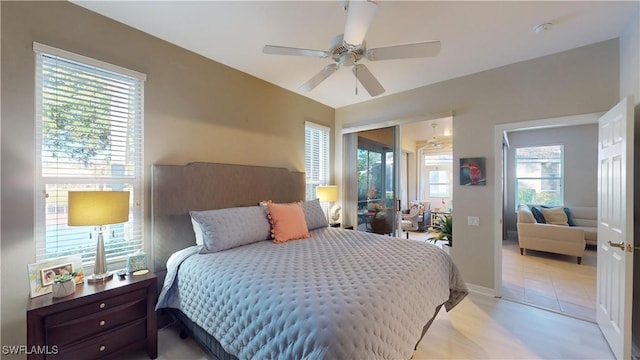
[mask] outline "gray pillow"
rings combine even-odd
[[[328,226],[328,223],[326,215],[322,208],[318,199],[306,201],[302,203],[303,211],[306,219],[307,227],[309,231],[319,228]]]
[[[203,246],[199,253],[212,253],[256,242],[270,239],[271,235],[271,228],[264,208],[259,206],[252,206],[250,207],[242,207],[200,211],[191,211],[190,214],[194,222],[194,231],[198,239],[197,231],[201,231]],[[199,226],[199,230],[197,229],[196,222]]]

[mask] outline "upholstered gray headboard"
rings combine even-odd
[[[283,168],[210,163],[192,163],[185,165],[152,165],[152,247],[153,269],[159,277],[164,275],[168,258],[174,252],[195,244],[195,238],[189,214],[190,210],[202,210],[255,205],[264,200],[272,200],[276,202],[288,202],[305,200],[305,174],[301,172],[293,172]]]

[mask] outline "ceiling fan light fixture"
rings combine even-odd
[[[376,12],[377,5],[374,1],[352,0],[348,4],[346,25],[343,40],[344,46],[351,50],[359,49],[363,42],[370,25]]]

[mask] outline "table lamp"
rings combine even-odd
[[[107,270],[106,256],[105,253],[103,235],[104,225],[127,222],[129,215],[129,191],[69,191],[68,196],[68,226],[95,226],[98,235],[94,269],[94,274],[87,278],[89,283],[101,282],[110,280],[114,275]]]
[[[316,187],[316,195],[320,202],[324,202],[329,203],[334,202],[338,200],[338,193],[337,186],[333,185],[327,185],[321,186]],[[328,208],[327,206],[327,218],[330,223],[339,220],[339,215],[335,216],[335,218],[329,218]]]

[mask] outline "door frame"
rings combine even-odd
[[[501,179],[505,165],[503,159],[503,134],[510,131],[525,130],[592,124],[597,124],[599,119],[604,113],[600,112],[569,116],[550,118],[494,125],[494,157],[495,161],[494,174],[494,179]],[[497,183],[494,189],[494,204],[501,204],[494,207],[494,228],[493,232],[494,246],[494,297],[502,297],[502,246],[503,242],[502,238],[503,220],[503,188],[502,183]]]

